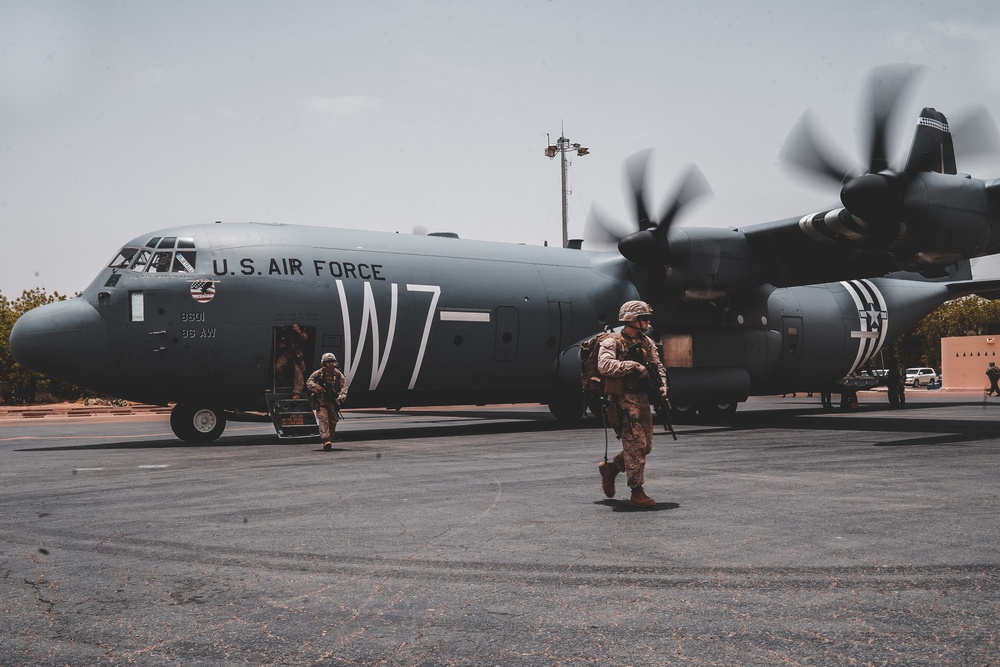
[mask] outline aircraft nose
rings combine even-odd
[[[24,367],[48,376],[84,386],[93,386],[106,357],[106,324],[97,311],[83,298],[78,297],[38,307],[24,314],[15,322],[10,335],[10,351],[15,360]]]

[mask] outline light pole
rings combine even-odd
[[[562,247],[568,247],[568,211],[567,207],[568,203],[567,196],[567,164],[566,151],[575,151],[578,156],[583,156],[589,154],[589,149],[578,143],[571,143],[569,139],[561,135],[555,144],[549,144],[545,150],[545,155],[551,159],[558,153],[561,158],[562,213]]]

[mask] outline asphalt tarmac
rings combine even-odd
[[[164,415],[0,417],[0,582],[0,665],[876,665],[1000,665],[1000,401],[911,391],[907,409],[888,411],[884,395],[864,394],[858,411],[823,413],[818,398],[753,398],[730,427],[679,425],[677,442],[659,429],[648,464],[646,491],[660,503],[653,511],[631,510],[622,477],[615,500],[601,494],[597,464],[604,456],[605,432],[598,427],[561,428],[538,406],[348,413],[334,452],[324,453],[317,442],[281,443],[267,425],[231,423],[218,443],[198,447],[175,440]]]

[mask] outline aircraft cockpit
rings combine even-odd
[[[123,247],[109,265],[114,271],[105,284],[106,287],[114,287],[118,282],[121,275],[119,271],[124,270],[149,273],[194,273],[196,265],[196,249],[193,237],[152,237],[142,248],[130,245]]]

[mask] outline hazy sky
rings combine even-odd
[[[1000,114],[1000,7],[994,2],[726,2],[507,0],[141,2],[113,1],[28,2],[0,0],[0,292],[11,298],[34,286],[71,294],[85,287],[124,243],[143,233],[178,224],[252,220],[411,233],[416,226],[483,240],[560,244],[560,164],[543,156],[548,134],[554,142],[564,124],[567,137],[590,148],[591,155],[572,159],[569,235],[578,237],[593,202],[621,219],[630,214],[623,192],[622,161],[640,149],[654,148],[651,188],[659,207],[686,163],[697,162],[714,188],[714,197],[691,210],[680,225],[735,226],[806,214],[836,202],[836,192],[805,183],[778,164],[778,152],[793,123],[810,107],[847,156],[857,157],[865,74],[876,64],[911,61],[927,67],[902,104],[895,147],[904,156],[918,112],[928,105],[953,117],[977,102]],[[959,155],[959,169],[981,177],[1000,177],[1000,158],[965,160]]]

